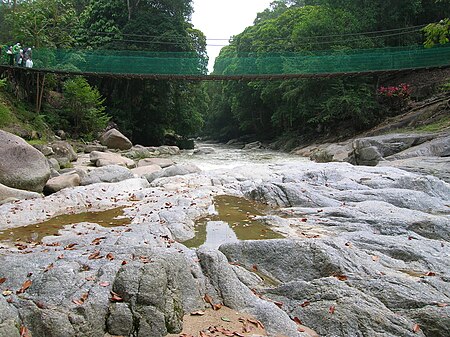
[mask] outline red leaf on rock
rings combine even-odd
[[[275,301],[272,302],[280,308],[282,308],[283,304],[283,302]]]
[[[338,280],[342,281],[344,281],[348,280],[348,277],[344,275],[340,275],[336,274],[332,276],[336,277]]]
[[[252,267],[252,271],[258,271],[258,266],[257,265],[253,265]]]
[[[220,304],[216,304],[212,305],[213,310],[217,311],[221,309],[223,305],[219,303]]]
[[[204,297],[205,302],[209,303],[209,304],[213,305],[213,300],[211,296],[207,294],[205,294]]]
[[[417,324],[416,323],[413,327],[412,331],[415,333],[418,333],[420,330],[420,326]]]
[[[54,268],[54,264],[52,262],[51,264],[47,266],[44,270],[44,272],[46,272]]]
[[[335,310],[335,306],[330,306],[329,311],[330,314],[334,314]]]
[[[111,295],[112,295],[111,300],[113,302],[119,302],[123,301],[123,298],[121,297],[116,293],[112,291],[110,291]]]
[[[294,316],[293,321],[299,325],[302,325],[302,321],[297,317],[295,317]]]
[[[252,319],[253,318],[248,318],[247,321],[253,324],[257,327],[261,327],[259,328],[264,329],[264,325],[258,320]]]
[[[304,307],[305,307],[309,305],[310,305],[310,301],[306,301],[304,302],[299,306]]]
[[[29,331],[26,327],[22,325],[20,328],[19,333],[20,331],[20,337],[32,337],[30,332]]]
[[[24,282],[22,286],[16,293],[16,294],[20,294],[25,292],[32,284],[32,281],[30,280],[28,280]]]
[[[432,272],[428,272],[424,275],[427,276],[431,277],[436,276],[436,273]]]
[[[6,282],[6,278],[0,278],[0,284],[2,284]]]
[[[123,260],[125,261],[122,261],[121,266],[122,264],[122,266],[127,264],[127,261]]]
[[[101,258],[100,253],[100,251],[98,250],[94,251],[91,255],[89,255],[88,259],[91,260],[95,259],[99,259]]]
[[[196,311],[189,314],[192,316],[201,316],[205,315],[205,312],[200,310],[198,311]]]

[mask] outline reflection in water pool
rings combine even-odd
[[[124,207],[117,208],[98,212],[89,212],[77,214],[67,214],[55,217],[47,221],[37,224],[30,225],[23,227],[8,229],[0,232],[0,242],[13,242],[17,241],[28,242],[38,242],[45,236],[57,235],[58,231],[67,225],[84,222],[95,223],[105,227],[115,227],[127,225],[131,223],[131,219],[123,216],[123,211]]]
[[[239,240],[260,240],[284,238],[281,234],[275,232],[254,217],[264,215],[269,209],[267,206],[238,197],[223,195],[214,198],[214,203],[216,214],[198,220],[196,224],[196,236],[192,239],[182,243],[188,247],[195,248],[203,245],[213,248],[218,248],[222,243],[235,242]]]

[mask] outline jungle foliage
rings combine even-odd
[[[230,45],[222,49],[214,70],[215,74],[225,74],[234,67],[239,67],[239,59],[248,55],[268,55],[273,52],[308,52],[326,50],[345,50],[414,45],[421,44],[424,40],[421,28],[431,22],[437,22],[450,15],[450,0],[275,0],[265,12],[259,13],[253,25],[232,38]],[[377,94],[380,78],[376,76],[366,77],[311,79],[297,79],[274,81],[251,81],[211,83],[206,84],[210,99],[206,130],[211,136],[226,140],[244,135],[252,134],[260,138],[274,138],[287,133],[316,135],[325,132],[330,133],[340,124],[354,131],[364,129],[378,121],[388,111],[380,104]],[[220,60],[234,57],[237,61],[224,63]],[[435,39],[444,39],[435,30]]]
[[[4,18],[0,40],[13,44],[19,41],[24,45],[45,48],[68,48],[73,49],[153,51],[160,52],[193,52],[206,57],[206,39],[202,32],[193,28],[190,19],[192,12],[192,0],[30,0],[10,2],[0,7],[0,17]],[[174,133],[185,136],[197,133],[203,125],[203,118],[200,112],[206,99],[200,84],[180,81],[159,81],[132,79],[103,79],[93,78],[71,80],[49,76],[46,87],[45,98],[52,98],[52,104],[45,105],[50,111],[41,112],[55,128],[66,127],[66,132],[75,136],[91,137],[109,118],[136,143],[147,145],[158,145],[162,143],[166,133]],[[64,69],[76,69],[76,64],[83,61],[83,53],[73,54],[76,59],[65,59]],[[55,102],[53,91],[60,91],[63,95],[62,102]],[[200,65],[200,70],[206,72],[207,63]],[[62,107],[58,117],[54,111]],[[56,59],[51,53],[45,57]]]

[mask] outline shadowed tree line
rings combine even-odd
[[[193,10],[191,0],[36,0],[34,1],[3,1],[0,7],[0,42],[6,45],[20,42],[24,45],[37,48],[53,48],[83,50],[121,50],[167,52],[193,52],[205,59],[206,53],[206,40],[203,33],[193,28],[190,19]],[[76,83],[81,87],[77,89],[73,81],[65,85],[66,78],[47,75],[42,112],[45,120],[56,128],[63,126],[74,136],[92,137],[110,118],[136,143],[147,145],[157,145],[163,143],[165,134],[174,133],[185,136],[197,133],[203,125],[203,118],[200,112],[203,107],[204,91],[199,84],[180,81],[159,81],[132,79],[109,79],[87,78],[88,82],[80,80]],[[71,59],[64,59],[64,67],[76,70],[76,65],[83,61],[83,53],[71,53]],[[74,93],[79,100],[83,95],[90,104],[84,105],[82,110],[73,103]],[[199,64],[199,71],[205,73],[207,63]],[[57,57],[50,53],[46,56],[51,61]],[[71,98],[71,103],[57,94],[61,94]],[[99,121],[97,123],[79,121],[92,119]],[[77,119],[76,124],[74,118],[75,114],[82,114]],[[39,60],[35,60],[35,65],[39,67]],[[98,98],[93,102],[92,97]],[[97,88],[100,95],[96,95]]]
[[[256,18],[253,25],[232,38],[230,45],[223,48],[216,62],[214,73],[219,74],[231,73],[242,66],[241,60],[247,56],[266,56],[276,52],[299,52],[305,55],[322,50],[336,51],[416,45],[424,43],[424,26],[431,22],[437,22],[450,16],[450,0],[277,0]],[[272,139],[283,135],[315,137],[319,134],[331,134],[339,126],[350,133],[367,128],[390,114],[399,112],[381,104],[377,94],[381,84],[386,78],[375,76],[365,77],[281,80],[277,81],[266,81],[207,83],[206,87],[210,98],[206,130],[212,136],[224,140],[251,134],[261,139]],[[435,32],[435,41],[440,39]]]

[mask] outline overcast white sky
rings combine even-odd
[[[228,43],[228,39],[232,36],[241,33],[246,27],[251,25],[256,17],[257,13],[262,11],[267,8],[273,0],[194,0],[194,13],[192,17],[192,22],[194,27],[202,31],[207,37],[207,51],[210,58],[209,69],[211,72],[213,70],[214,60],[218,55],[222,47],[216,47],[211,45],[223,45]],[[209,39],[227,39],[223,41],[215,41]]]

